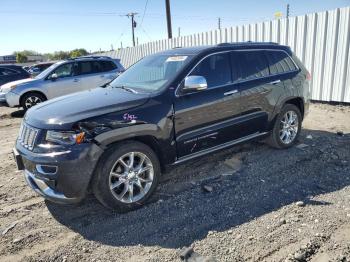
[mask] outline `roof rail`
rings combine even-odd
[[[229,42],[217,44],[218,47],[223,46],[239,45],[243,45],[247,44],[252,45],[262,45],[266,44],[271,45],[279,45],[278,43],[272,42],[258,42],[249,41],[245,42]]]
[[[88,58],[97,59],[101,58],[108,59],[112,59],[111,57],[107,56],[98,56],[88,55],[86,56],[81,56],[73,58],[68,58],[68,60],[74,60],[84,58]]]

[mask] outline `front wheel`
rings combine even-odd
[[[300,135],[302,119],[300,111],[295,105],[290,104],[286,104],[282,109],[280,113],[277,117],[276,121],[269,137],[267,140],[268,144],[273,147],[282,149],[284,148],[288,148],[292,146],[296,143],[299,136]]]
[[[21,105],[25,111],[39,103],[44,102],[46,99],[46,97],[39,93],[32,92],[25,94],[21,99]]]
[[[93,181],[93,191],[97,199],[106,207],[122,212],[130,211],[139,207],[144,204],[154,191],[158,183],[160,174],[160,165],[157,157],[153,150],[146,145],[142,143],[134,141],[129,141],[117,144],[106,151],[101,160],[97,168]]]

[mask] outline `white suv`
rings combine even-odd
[[[58,62],[54,64],[35,77],[12,82],[5,84],[0,87],[0,95],[5,96],[8,106],[12,107],[21,106],[26,110],[31,107],[43,101],[64,95],[97,87],[107,83],[118,76],[118,74],[124,71],[119,59],[113,59],[109,57],[101,56],[85,56]]]

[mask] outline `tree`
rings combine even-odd
[[[52,56],[52,60],[61,60],[68,59],[70,56],[69,52],[63,51],[57,51],[53,53]]]
[[[70,57],[75,58],[75,57],[84,56],[89,54],[85,49],[81,48],[79,49],[75,49],[71,51],[70,52]]]
[[[19,63],[23,63],[27,62],[28,59],[26,55],[24,55],[20,52],[18,52],[16,56],[16,62]]]

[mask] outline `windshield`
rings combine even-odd
[[[54,64],[53,64],[49,67],[36,76],[35,79],[40,79],[46,77],[46,75],[54,69],[57,65],[57,63],[56,63]]]
[[[131,88],[137,91],[153,92],[161,89],[175,77],[177,72],[189,61],[192,56],[188,55],[152,55],[144,58],[132,66],[110,83],[110,86],[114,87],[118,87]]]

